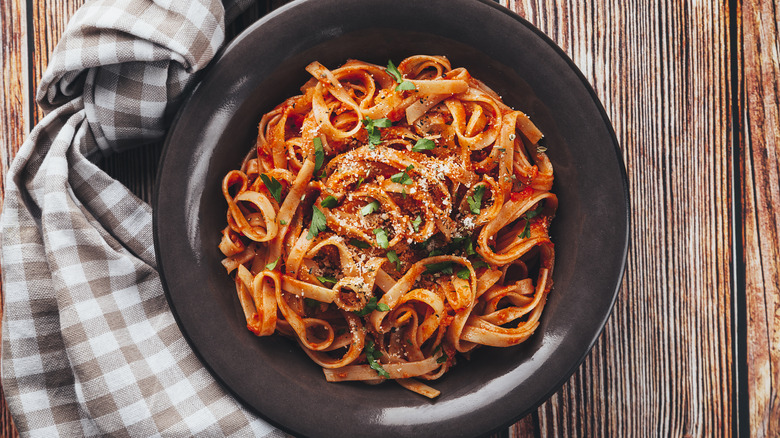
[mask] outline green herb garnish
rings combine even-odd
[[[280,203],[282,202],[281,197],[281,191],[282,187],[278,180],[273,177],[269,177],[264,174],[260,174],[260,177],[266,187],[277,202]]]
[[[396,88],[397,91],[415,90],[416,86],[412,82],[404,80],[402,76],[395,66],[391,60],[388,60],[388,64],[386,70],[395,80],[399,84]]]
[[[371,247],[371,245],[361,240],[357,239],[351,239],[348,243],[353,246],[363,249],[367,249]]]
[[[386,253],[388,259],[391,263],[395,263],[396,267],[396,269],[399,273],[401,270],[401,262],[395,250],[391,250]]]
[[[389,311],[390,307],[384,303],[378,303],[376,297],[372,296],[369,300],[364,308],[358,311],[352,312],[358,316],[365,316],[372,312],[376,310],[383,311]]]
[[[338,203],[337,199],[335,197],[328,195],[330,196],[328,196],[322,200],[320,204],[322,207],[329,208],[335,207]]]
[[[337,284],[337,280],[335,278],[331,277],[320,276],[316,276],[317,280],[324,284],[327,283]]]
[[[388,248],[389,244],[388,236],[387,235],[384,229],[380,228],[378,228],[373,230],[373,232],[376,236],[377,244],[382,248]]]
[[[412,225],[413,227],[415,232],[419,232],[419,228],[422,222],[422,219],[420,215],[419,215],[412,221]]]
[[[380,205],[378,201],[374,200],[366,205],[360,210],[360,215],[364,216],[368,215],[376,211],[380,208]]]
[[[426,269],[425,273],[435,273],[440,272],[444,274],[453,274],[453,262],[445,261],[446,262],[441,262],[429,264],[426,265]]]
[[[397,91],[403,91],[416,90],[416,86],[411,82],[405,80],[399,84],[396,88]]]
[[[387,128],[393,125],[389,118],[373,119],[366,117],[362,121],[368,133],[369,145],[377,145],[381,143],[381,134],[378,128]]]
[[[316,173],[322,166],[324,162],[324,151],[321,140],[318,136],[313,138],[313,143],[315,151],[315,166],[314,173]]]
[[[422,138],[417,141],[415,145],[413,146],[412,151],[417,152],[421,152],[425,150],[431,150],[435,148],[435,144],[432,140],[423,138]]]
[[[478,260],[474,262],[473,261],[472,265],[474,269],[476,269],[484,267],[489,267],[489,266],[485,261],[481,260]]]
[[[481,209],[481,204],[485,189],[485,185],[478,185],[474,190],[472,195],[467,198],[467,201],[469,205],[470,209],[473,214],[479,214]]]
[[[366,359],[373,370],[375,370],[380,377],[390,378],[390,374],[385,370],[377,360],[382,354],[381,352],[375,351],[374,346],[374,342],[370,340],[366,340],[365,347],[365,351]]]
[[[319,232],[323,231],[327,229],[327,222],[325,217],[321,210],[320,210],[315,206],[313,206],[313,210],[312,219],[309,231],[307,235],[307,239],[310,240],[317,236]]]
[[[470,272],[468,268],[463,268],[457,272],[457,276],[462,279],[469,279],[470,277]]]
[[[528,238],[531,236],[530,229],[530,220],[540,214],[543,208],[541,204],[535,209],[536,210],[528,211],[522,216],[525,220],[525,225],[523,231],[517,236],[520,238]]]
[[[473,241],[470,239],[468,239],[467,242],[466,246],[465,251],[467,255],[472,255],[476,254],[476,252],[473,245]]]
[[[279,256],[274,262],[270,263],[268,263],[265,267],[265,269],[270,270],[274,270],[278,263],[280,259]]]
[[[415,167],[413,165],[409,165],[404,171],[397,173],[390,177],[391,181],[397,183],[401,184],[408,185],[412,184],[412,180],[408,173],[411,170]]]
[[[543,207],[540,203],[535,210],[529,211],[525,213],[525,217],[528,219],[532,219],[538,215],[542,212]]]

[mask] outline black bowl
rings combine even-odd
[[[168,137],[158,177],[154,203],[155,245],[168,301],[187,340],[214,376],[245,405],[287,432],[309,436],[476,436],[507,426],[535,408],[561,386],[577,368],[598,337],[613,306],[624,269],[628,244],[628,195],[624,166],[611,125],[592,89],[574,65],[554,43],[523,19],[490,1],[462,0],[312,0],[292,3],[265,16],[234,40],[211,66],[178,115]],[[432,385],[443,392],[437,400],[429,400],[389,382],[376,386],[353,383],[327,383],[320,368],[308,359],[295,343],[280,337],[259,338],[248,332],[232,283],[220,264],[219,239],[226,216],[226,205],[221,195],[221,177],[238,165],[255,140],[260,116],[297,91],[309,77],[303,68],[314,59],[333,69],[351,57],[384,65],[389,58],[397,62],[411,54],[443,54],[497,91],[508,104],[527,113],[546,136],[548,154],[555,168],[555,191],[561,203],[551,233],[557,249],[553,288],[536,334],[528,341],[514,348],[481,348]]]

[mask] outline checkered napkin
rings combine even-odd
[[[245,436],[280,436],[284,435],[248,411],[222,389],[194,355],[175,322],[163,294],[153,248],[151,208],[93,164],[90,159],[163,138],[166,122],[181,96],[224,41],[225,23],[252,0],[157,0],[97,0],[84,5],[72,19],[53,56],[38,93],[38,102],[48,113],[21,148],[8,174],[2,217],[2,283],[5,301],[2,329],[2,386],[17,427],[24,436]]]

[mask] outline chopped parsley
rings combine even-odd
[[[391,181],[397,183],[401,184],[408,185],[412,184],[412,180],[408,173],[411,170],[415,167],[413,165],[409,165],[404,171],[397,173],[390,177]]]
[[[321,210],[320,210],[315,206],[313,206],[313,211],[311,224],[307,235],[307,239],[310,240],[317,236],[321,231],[327,230],[327,222],[325,217]]]
[[[365,316],[374,311],[377,310],[385,312],[390,310],[390,308],[387,304],[383,303],[378,303],[377,297],[372,296],[366,304],[364,308],[358,311],[352,312],[358,316]]]
[[[390,374],[385,370],[377,360],[383,354],[374,349],[374,342],[370,340],[366,340],[365,349],[366,360],[367,360],[371,368],[376,371],[379,376],[386,378],[390,378]]]
[[[281,191],[282,187],[278,180],[273,177],[269,177],[264,174],[260,174],[260,177],[266,187],[277,202],[280,203],[282,202],[281,197]]]
[[[484,194],[485,189],[485,185],[483,184],[476,187],[475,188],[472,195],[467,198],[470,210],[473,214],[479,214],[481,210],[482,199]]]
[[[450,243],[446,247],[448,253],[452,253],[461,250],[466,249],[471,242],[470,236],[465,236],[461,237],[452,238]]]
[[[395,66],[391,60],[388,60],[388,64],[386,69],[387,73],[391,75],[399,85],[395,89],[398,91],[416,90],[416,86],[412,82],[404,80],[402,76]]]
[[[274,262],[270,263],[268,263],[265,267],[265,269],[270,270],[274,270],[278,263],[280,259],[279,256]]]
[[[391,127],[392,123],[389,118],[373,119],[366,117],[362,120],[362,123],[365,127],[368,133],[368,139],[370,145],[377,145],[381,143],[381,134],[378,128],[386,128]]]
[[[280,219],[280,224],[283,225],[287,225],[287,221],[282,219],[281,221]]]
[[[324,199],[321,201],[320,205],[325,208],[331,208],[335,207],[338,203],[337,199],[334,197],[329,195]]]
[[[425,150],[431,150],[435,148],[435,144],[432,140],[423,138],[422,138],[417,141],[415,145],[413,146],[412,151],[417,152],[421,152]]]
[[[371,245],[361,240],[357,239],[351,239],[348,243],[353,246],[363,249],[367,249],[371,247]]]
[[[315,150],[315,166],[314,173],[316,173],[322,166],[324,162],[324,152],[321,139],[318,137],[313,137],[313,143]]]
[[[435,249],[428,254],[432,256],[444,254],[454,254],[462,252],[466,255],[471,255],[476,254],[476,252],[473,245],[472,236],[464,236],[462,237],[452,238],[450,242],[445,245]]]
[[[429,252],[428,257],[432,257],[445,254],[444,250],[441,249],[441,248],[437,248]]]
[[[396,88],[397,91],[401,91],[416,90],[416,86],[411,82],[405,80],[399,84]]]
[[[376,211],[380,208],[380,205],[378,201],[374,200],[363,207],[361,208],[360,213],[362,216],[366,216]]]
[[[429,264],[426,265],[426,269],[425,273],[436,273],[440,272],[444,274],[453,274],[453,262],[449,261],[444,261],[446,262],[441,262]]]
[[[391,263],[395,263],[396,269],[399,273],[401,270],[401,262],[395,250],[391,250],[386,253],[388,259]]]
[[[540,214],[542,210],[543,206],[540,204],[536,209],[531,211],[527,211],[523,216],[525,220],[525,225],[523,231],[517,236],[520,238],[528,238],[531,236],[530,229],[530,220]]]
[[[378,228],[373,230],[373,232],[376,236],[377,244],[382,248],[388,248],[389,244],[388,237],[384,229],[380,228]]]
[[[473,241],[471,239],[467,239],[467,243],[465,249],[466,254],[468,255],[472,255],[476,254],[476,252],[473,245]]]
[[[412,221],[412,225],[413,227],[415,232],[419,232],[419,228],[422,222],[422,219],[420,215],[419,215]]]
[[[485,261],[481,260],[478,260],[474,262],[473,261],[472,265],[474,269],[477,269],[483,267],[489,267],[489,266]]]
[[[457,272],[457,276],[462,279],[469,279],[470,277],[470,272],[468,268],[463,268]]]
[[[335,278],[331,277],[320,276],[316,276],[317,280],[324,284],[327,283],[337,284],[337,280]]]
[[[543,209],[543,205],[539,204],[535,210],[526,212],[525,215],[528,219],[531,219],[537,216],[541,213]]]

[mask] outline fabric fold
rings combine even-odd
[[[72,18],[43,77],[37,100],[47,113],[20,149],[8,173],[2,216],[2,268],[4,300],[1,375],[7,402],[21,436],[284,436],[245,408],[217,383],[193,353],[177,326],[164,295],[153,248],[152,208],[90,161],[93,157],[118,152],[164,137],[167,117],[175,110],[182,96],[224,42],[226,8],[234,17],[249,1],[214,1],[172,2],[137,0],[99,0],[85,4]]]

